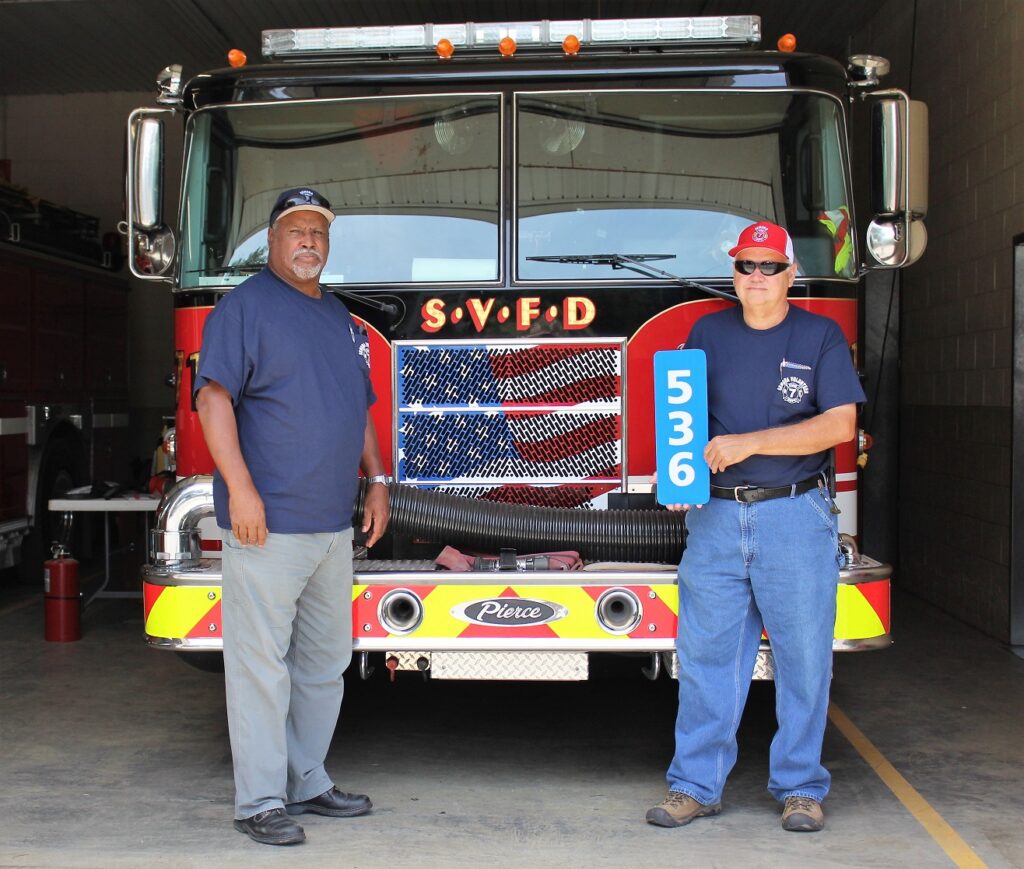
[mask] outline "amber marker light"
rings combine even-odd
[[[439,58],[443,60],[449,60],[453,55],[454,51],[454,47],[451,41],[445,38],[441,38],[437,43],[435,47],[436,52]]]
[[[512,57],[516,51],[517,45],[514,39],[508,36],[506,36],[499,41],[498,48],[500,54],[505,57]]]
[[[568,34],[564,39],[562,43],[563,52],[568,56],[574,56],[578,54],[580,50],[580,41],[578,37],[572,34]]]
[[[235,48],[230,50],[226,56],[231,67],[236,68],[243,67],[247,61],[247,56],[244,51]]]
[[[791,33],[786,33],[778,39],[777,44],[779,51],[787,53],[795,52],[797,41],[795,35]]]

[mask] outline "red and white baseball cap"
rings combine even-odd
[[[728,256],[735,256],[738,252],[751,249],[763,249],[773,251],[785,257],[788,261],[793,262],[794,258],[794,251],[792,239],[784,228],[768,221],[760,221],[746,227],[739,235],[736,245],[728,251]]]

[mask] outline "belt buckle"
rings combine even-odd
[[[759,488],[755,486],[747,485],[745,486],[738,486],[733,488],[734,498],[737,503],[748,503],[740,498],[740,491],[744,492]]]

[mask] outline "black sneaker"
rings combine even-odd
[[[306,840],[303,828],[289,817],[283,808],[272,808],[245,819],[235,819],[233,825],[235,829],[246,834],[255,841],[263,844],[282,845],[298,844]]]

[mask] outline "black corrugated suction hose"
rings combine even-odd
[[[389,531],[456,547],[465,546],[484,551],[493,551],[512,546],[521,554],[572,549],[588,560],[678,563],[685,544],[684,513],[664,510],[578,510],[518,505],[467,498],[391,483]],[[361,522],[367,484],[361,479],[353,516],[356,523]]]

